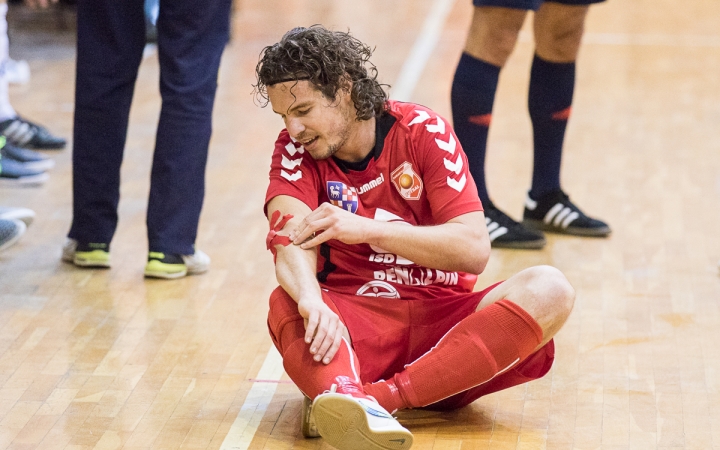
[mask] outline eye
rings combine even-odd
[[[308,109],[297,110],[297,115],[302,116],[303,116],[309,113],[311,109],[312,108],[306,108]]]

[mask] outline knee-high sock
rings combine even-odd
[[[6,3],[0,3],[0,121],[15,117],[17,114],[11,105],[9,100],[8,85],[7,79],[5,75],[5,66],[6,62],[9,58],[8,44],[7,25],[6,15],[7,13],[8,7]]]
[[[512,367],[532,353],[542,340],[542,330],[533,318],[517,305],[507,300],[501,300],[470,315],[449,331],[430,351],[407,366],[390,380],[364,385],[365,393],[374,397],[387,411],[426,406],[484,383]]]
[[[485,204],[489,203],[484,170],[487,140],[493,105],[499,77],[500,67],[496,66],[463,53],[456,70],[452,85],[451,100],[454,128],[460,142],[468,158],[470,171],[475,181],[480,199]]]
[[[304,337],[305,332],[303,318],[297,315],[298,320],[282,321],[278,330],[271,330],[274,337],[274,342],[283,359],[283,365],[288,375],[303,393],[312,399],[325,391],[330,389],[333,384],[337,384],[337,392],[350,394],[361,397],[365,397],[361,386],[359,364],[357,358],[348,342],[344,339],[337,353],[329,364],[314,361],[313,356],[309,351],[309,344],[305,344]]]
[[[560,171],[563,143],[568,119],[570,115],[575,81],[575,63],[555,63],[544,60],[536,55],[533,60],[528,98],[528,106],[533,128],[534,140],[534,155],[532,185],[530,195],[534,199],[538,199],[543,195],[560,189]]]

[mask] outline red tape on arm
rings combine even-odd
[[[275,210],[270,221],[270,226],[271,228],[266,238],[266,246],[268,250],[270,250],[273,255],[274,262],[276,261],[277,251],[274,247],[277,245],[289,246],[292,242],[288,236],[279,235],[276,233],[283,229],[287,222],[293,218],[294,216],[290,214],[286,214],[280,220],[280,210]]]

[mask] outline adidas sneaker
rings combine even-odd
[[[66,143],[65,139],[52,135],[47,129],[40,125],[34,123],[19,116],[0,122],[0,133],[7,138],[8,142],[16,146],[39,149],[61,149],[65,147]]]
[[[486,223],[492,247],[499,248],[530,249],[540,249],[545,245],[546,241],[542,233],[534,229],[527,227],[521,223],[515,221],[506,214],[494,206],[493,202],[486,202],[484,205],[484,211]]]
[[[559,190],[545,195],[536,200],[527,195],[523,219],[523,224],[536,229],[550,232],[582,236],[605,237],[612,232],[607,224],[599,220],[588,217],[574,204],[570,200],[567,194]]]
[[[151,278],[174,279],[183,277],[187,275],[200,274],[205,272],[209,269],[210,259],[208,255],[197,249],[193,255],[166,254],[161,252],[149,252],[148,261],[145,268],[144,275]]]
[[[312,412],[318,432],[326,442],[340,450],[403,450],[408,449],[412,446],[413,440],[412,434],[381,406],[370,398],[361,398],[346,394],[337,393],[335,384],[331,390],[316,397],[312,405]]]
[[[74,239],[68,239],[62,250],[62,260],[73,264],[77,266],[91,268],[110,268],[110,263],[109,243],[81,243]]]

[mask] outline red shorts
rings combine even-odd
[[[416,300],[399,300],[351,295],[323,291],[324,302],[339,315],[348,329],[354,349],[360,363],[360,374],[363,384],[390,378],[396,373],[401,372],[405,366],[429,351],[449,330],[466,317],[474,312],[484,296],[500,283],[496,283],[482,291],[439,298]],[[464,406],[484,395],[504,389],[542,377],[549,371],[554,359],[554,346],[551,340],[547,345],[528,357],[513,369],[482,385],[427,407],[433,409],[453,409]],[[300,321],[299,325],[303,323],[293,299],[278,287],[270,297],[271,314],[268,318],[270,329],[280,330],[284,323]],[[275,335],[272,340],[278,345]]]

